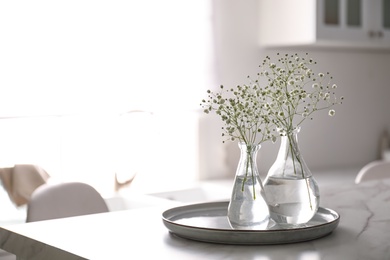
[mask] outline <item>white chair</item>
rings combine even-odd
[[[0,250],[0,260],[16,260],[16,256],[7,252],[3,250]]]
[[[91,186],[87,184],[78,182],[67,182],[65,183],[60,183],[52,184],[48,183],[39,187],[32,193],[31,198],[27,205],[27,215],[26,222],[30,222],[44,220],[68,217],[76,216],[99,213],[108,212],[109,210],[102,196]]]
[[[390,178],[390,161],[378,160],[369,163],[362,168],[359,172],[355,179],[355,183],[358,184],[362,182],[372,180],[379,179]]]

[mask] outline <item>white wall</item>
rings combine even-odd
[[[379,136],[385,128],[390,128],[390,84],[388,79],[389,73],[390,53],[383,52],[351,50],[345,49],[310,48],[298,50],[291,49],[287,52],[307,52],[318,61],[318,69],[325,72],[329,71],[334,77],[334,81],[339,87],[336,91],[345,97],[344,105],[335,107],[337,116],[330,118],[324,113],[318,113],[312,121],[308,121],[303,124],[299,137],[301,150],[308,165],[313,172],[317,171],[360,167],[373,160],[377,159]],[[277,52],[283,53],[287,51],[280,49],[275,50],[263,49],[258,46],[257,0],[238,1],[234,0],[214,0],[215,47],[217,58],[217,85],[233,86],[240,84],[247,83],[246,76],[256,74],[258,66],[265,55],[273,55]],[[213,177],[217,175],[224,176],[233,176],[238,160],[238,149],[236,143],[222,144],[219,131],[218,117],[203,125],[213,137],[207,136],[208,141],[206,146],[202,148],[208,159],[202,162],[202,169],[208,169],[204,175]],[[263,144],[259,159],[259,167],[262,174],[266,171],[275,158],[279,145]],[[210,164],[210,149],[218,151],[215,155],[213,167],[203,165]]]

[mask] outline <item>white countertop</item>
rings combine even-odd
[[[121,211],[78,217],[7,226],[0,228],[0,248],[7,250],[17,255],[22,259],[57,259],[135,259],[193,259],[298,259],[302,260],[337,259],[390,259],[390,179],[383,181],[363,183],[359,185],[342,183],[321,189],[321,206],[336,210],[341,216],[339,226],[328,236],[313,241],[292,244],[251,246],[212,244],[183,239],[170,234],[163,224],[161,214],[164,210],[177,204],[173,202],[160,206]]]

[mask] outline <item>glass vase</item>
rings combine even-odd
[[[269,170],[264,182],[264,189],[267,196],[267,201],[269,208],[271,219],[278,225],[286,227],[291,226],[303,226],[314,216],[318,209],[320,196],[318,186],[311,172],[307,166],[301,154],[299,149],[297,136],[301,128],[296,128],[290,132],[281,132],[281,142],[279,151],[276,160]]]
[[[242,142],[238,144],[241,152],[240,158],[237,169],[232,192],[228,209],[228,218],[231,228],[236,229],[257,230],[266,229],[269,221],[269,212],[265,197],[263,186],[258,172],[256,160],[258,150],[260,149],[260,145],[247,145]]]

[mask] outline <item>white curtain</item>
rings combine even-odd
[[[160,166],[158,175],[166,174],[173,177],[184,174],[181,168],[168,173],[172,143],[191,140],[186,148],[193,154],[177,153],[187,158],[174,158],[189,164],[188,179],[196,179],[197,151],[197,110],[206,90],[212,83],[212,56],[211,3],[207,0],[188,1],[178,0],[71,0],[62,1],[41,0],[0,1],[0,139],[1,144],[0,154],[3,164],[22,163],[36,163],[46,165],[54,174],[104,182],[111,181],[113,172],[127,167],[117,158],[131,158],[142,145],[156,151],[155,158]],[[142,120],[138,117],[128,111],[146,111]],[[121,126],[124,120],[129,120],[131,126],[125,132]]]

